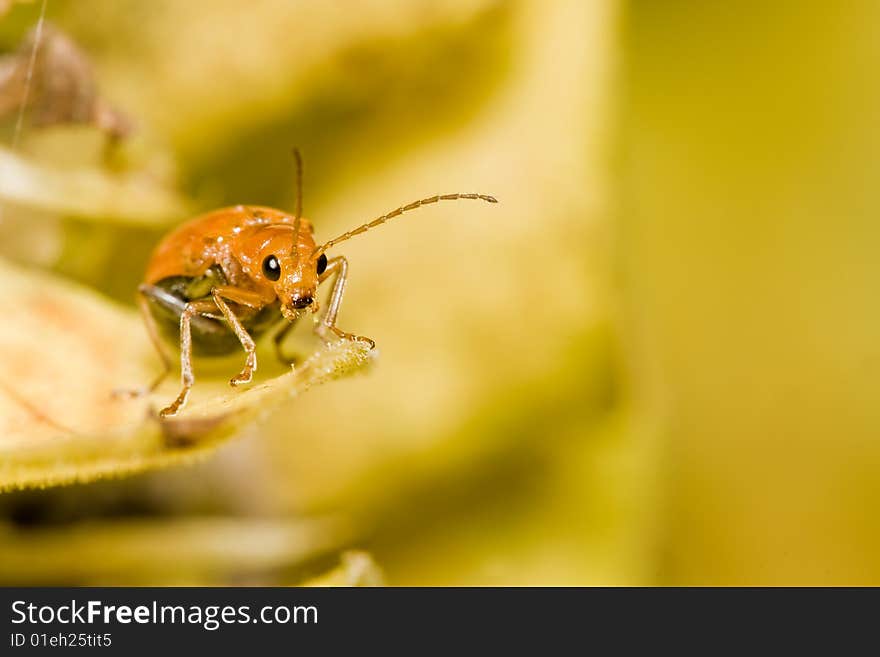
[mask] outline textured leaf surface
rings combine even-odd
[[[352,372],[372,359],[371,352],[361,344],[337,342],[319,350],[294,371],[237,391],[217,381],[201,380],[186,411],[172,420],[159,421],[153,408],[172,399],[177,386],[173,378],[153,396],[133,400],[113,398],[112,390],[145,382],[155,374],[156,361],[138,317],[81,288],[50,277],[0,264],[0,285],[5,293],[5,320],[0,327],[0,362],[4,363],[0,388],[0,489],[42,486],[114,476],[191,460],[209,451],[312,385]]]

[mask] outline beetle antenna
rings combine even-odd
[[[303,175],[303,163],[301,154],[298,148],[294,147],[292,151],[293,156],[295,160],[295,179],[296,191],[295,212],[294,216],[297,221],[297,226],[302,214],[302,209],[303,187],[302,181]]]
[[[303,167],[302,158],[299,149],[294,147],[292,152],[295,162],[295,179],[296,193],[293,232],[294,256],[298,254],[297,247],[302,215],[302,200],[303,194],[302,175]]]
[[[385,223],[391,219],[411,210],[440,201],[451,201],[463,199],[472,200],[480,200],[491,203],[498,203],[497,199],[492,196],[473,193],[460,193],[454,194],[437,195],[419,200],[400,207],[371,221],[334,238],[320,246],[314,252],[312,257],[316,258],[335,245]]]

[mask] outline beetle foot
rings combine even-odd
[[[189,393],[189,389],[184,389],[179,395],[172,404],[160,411],[159,414],[160,418],[164,418],[171,417],[177,414],[182,407],[186,402]]]
[[[248,371],[243,371],[231,379],[230,378],[229,384],[233,387],[250,383],[252,381],[253,375],[251,371],[247,370]]]
[[[317,332],[319,337],[326,343],[332,342],[335,338],[344,340],[362,342],[368,344],[371,350],[375,348],[376,344],[371,338],[350,333],[345,332],[333,326],[322,325]]]
[[[256,357],[248,359],[245,366],[239,374],[229,380],[230,385],[234,387],[237,386],[250,383],[253,378],[253,374],[256,369]]]

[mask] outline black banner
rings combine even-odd
[[[609,647],[626,648],[720,644],[765,647],[774,639],[789,648],[800,642],[816,648],[821,635],[832,640],[831,647],[873,632],[873,610],[879,597],[876,590],[742,589],[503,589],[345,588],[323,589],[279,588],[0,588],[3,624],[0,654],[42,654],[70,649],[132,655],[150,653],[179,654],[210,650],[292,654],[334,654],[354,650],[391,650],[412,655],[439,648],[467,654],[477,647],[522,651],[526,646],[544,654],[589,652]]]

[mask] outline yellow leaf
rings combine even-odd
[[[240,391],[221,382],[198,377],[192,400],[184,412],[171,420],[159,420],[154,409],[174,398],[176,382],[170,381],[152,396],[132,400],[113,397],[112,390],[146,382],[154,375],[157,361],[138,317],[85,289],[44,274],[22,270],[0,260],[0,286],[4,291],[4,319],[0,328],[0,491],[28,487],[41,487],[126,474],[188,461],[206,454],[251,424],[313,385],[353,372],[372,361],[374,355],[365,344],[343,341],[324,346],[295,370]]]
[[[303,586],[320,587],[362,587],[383,586],[385,582],[383,573],[369,553],[356,550],[350,550],[343,553],[340,558],[340,564],[331,570],[303,583]]]
[[[186,205],[178,196],[164,188],[146,174],[111,174],[97,168],[82,167],[74,169],[56,168],[32,162],[11,151],[0,148],[0,203],[17,205],[50,212],[85,218],[99,217],[107,221],[143,225],[161,225],[176,217],[187,216]]]
[[[245,582],[262,583],[278,581],[272,573],[292,569],[312,559],[333,553],[350,538],[351,530],[344,522],[330,518],[280,519],[196,518],[121,520],[85,523],[75,527],[47,528],[25,531],[0,528],[0,580],[5,583],[67,585],[226,585]],[[359,566],[352,571],[356,575],[364,569]],[[361,582],[362,575],[351,580]]]

